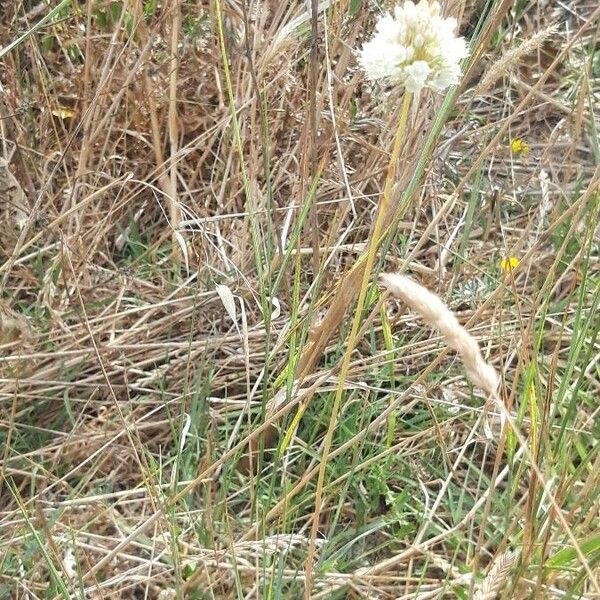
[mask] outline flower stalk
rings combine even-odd
[[[383,226],[390,205],[397,164],[401,149],[409,113],[412,96],[411,92],[405,92],[402,103],[401,111],[393,148],[388,165],[384,191],[370,239],[368,251],[357,263],[355,267],[364,262],[364,268],[360,290],[350,333],[347,340],[346,348],[342,361],[339,374],[337,387],[329,423],[324,442],[317,483],[310,541],[306,565],[306,580],[305,597],[309,599],[312,585],[312,574],[316,539],[322,504],[322,497],[326,468],[332,444],[333,436],[337,422],[350,364],[352,353],[356,345],[363,311],[377,251],[385,234]]]

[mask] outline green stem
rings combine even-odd
[[[405,92],[393,149],[388,166],[383,196],[372,232],[360,291],[351,329],[340,368],[339,379],[328,428],[326,433],[321,461],[318,476],[311,534],[306,566],[306,580],[305,597],[309,599],[312,586],[312,573],[314,561],[315,544],[321,509],[325,472],[342,399],[346,380],[351,360],[351,356],[356,343],[362,315],[377,250],[383,238],[382,233],[384,223],[389,210],[396,169],[408,116],[412,94]]]
[[[64,7],[71,3],[72,0],[63,0],[51,10],[39,21],[20,36],[3,48],[0,48],[0,59],[1,59],[15,48],[26,40],[40,29],[62,11]]]

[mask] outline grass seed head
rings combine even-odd
[[[499,386],[499,377],[494,368],[484,360],[477,342],[458,321],[455,316],[438,296],[408,277],[396,274],[384,274],[381,278],[383,285],[390,291],[392,295],[404,301],[409,307],[420,315],[426,323],[440,332],[450,347],[459,353],[463,361],[468,376],[475,385],[491,395],[496,394]]]

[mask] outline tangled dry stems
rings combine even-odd
[[[27,519],[59,556],[72,545],[90,593],[117,598],[154,597],[174,583],[174,546],[203,570],[205,587],[216,597],[236,597],[238,584],[250,597],[262,583],[258,574],[270,560],[269,534],[251,548],[242,542],[256,521],[255,483],[201,482],[191,505],[179,507],[111,555],[114,549],[156,514],[173,467],[165,463],[180,445],[178,424],[200,388],[206,427],[190,434],[181,461],[186,482],[219,459],[241,414],[259,418],[263,399],[256,391],[286,364],[297,265],[302,295],[296,307],[314,326],[319,316],[308,309],[313,298],[327,296],[364,245],[381,189],[397,98],[363,84],[351,51],[373,24],[366,5],[352,19],[333,10],[329,22],[331,95],[325,90],[326,76],[318,77],[316,151],[324,169],[316,199],[318,248],[293,233],[311,175],[306,166],[308,58],[306,31],[311,18],[304,2],[260,2],[246,24],[240,2],[225,1],[224,24],[243,148],[231,144],[231,120],[210,2],[182,2],[183,28],[167,2],[149,21],[139,15],[143,2],[129,2],[137,28],[132,36],[123,22],[101,25],[83,13],[61,19],[2,59],[0,100],[2,147],[9,174],[0,183],[3,235],[0,241],[4,290],[0,312],[1,425],[10,442],[2,451],[2,476],[15,484],[0,496],[0,538],[9,550],[0,584],[43,597],[51,577],[31,542]],[[566,201],[590,180],[595,165],[585,130],[591,114],[573,74],[588,68],[580,49],[590,47],[592,37],[582,38],[511,124],[509,135],[526,138],[533,150],[529,161],[510,155],[508,134],[483,159],[484,185],[469,177],[456,204],[438,220],[444,197],[480,155],[485,137],[493,134],[542,74],[541,50],[560,50],[563,39],[547,39],[537,52],[511,51],[512,32],[526,44],[556,16],[530,10],[522,21],[509,16],[511,35],[500,41],[504,50],[485,47],[497,71],[484,100],[475,93],[477,81],[468,82],[428,166],[422,194],[416,194],[400,236],[412,256],[409,267],[431,286],[441,278],[452,312],[483,325],[468,330],[484,340],[491,356],[513,361],[506,386],[517,397],[540,305],[538,293],[568,298],[579,276],[577,255],[568,259],[551,244],[551,236],[583,237],[576,215],[554,228]],[[409,522],[426,509],[419,496],[435,489],[430,458],[461,447],[472,426],[468,411],[448,418],[441,392],[458,404],[469,404],[460,375],[397,408],[409,425],[427,400],[435,420],[417,433],[402,430],[391,451],[370,457],[364,464],[384,465],[387,457],[407,454],[409,468],[384,475],[389,494],[395,498],[399,480],[413,483]],[[439,553],[459,542],[461,550],[449,559],[458,564],[482,549],[473,531],[502,528],[503,511],[494,503],[487,513],[480,498],[503,499],[509,479],[502,461],[489,489],[480,487],[491,467],[489,455],[474,450],[452,473],[452,485],[480,508],[465,521],[471,528],[447,535],[455,514],[442,503],[431,519],[441,530]],[[443,593],[444,580],[417,553],[388,568],[384,558],[413,541],[410,532],[396,540],[386,528],[380,553],[364,559],[381,568],[377,576],[360,578],[353,555],[341,574],[330,570],[315,582],[320,597],[345,588],[364,594],[416,594],[419,579],[433,597]],[[290,461],[276,472],[274,490],[282,536],[305,530],[307,515],[285,495],[289,484],[308,473],[320,436],[304,446],[320,416],[311,411],[290,450]],[[275,277],[282,270],[284,283],[276,292],[282,311],[266,332],[259,294],[258,268],[251,238],[251,219],[256,218],[274,247],[299,246],[287,264],[278,248],[271,263]],[[542,362],[552,365],[537,385],[551,387],[562,370],[577,312],[572,301],[561,316],[548,315]],[[534,239],[536,256],[528,271],[488,304],[489,276],[507,248],[526,247]],[[411,382],[435,362],[440,345],[426,331],[395,355],[395,375]],[[412,123],[397,183],[401,191],[416,163],[414,152],[439,109],[439,98],[424,96]],[[1,46],[38,19],[47,4],[3,3],[0,27]],[[355,352],[351,376],[369,400],[382,393],[380,381],[372,378],[383,356],[364,343]],[[544,522],[553,548],[562,544],[561,529],[527,507],[539,488],[529,481],[515,491],[513,510],[525,528]],[[580,1],[561,9],[565,44],[596,7]],[[337,340],[335,327],[322,340],[305,373],[327,374]],[[304,557],[296,544],[292,553],[279,549],[284,585],[296,586]],[[171,240],[178,221],[189,259],[190,275],[171,266]],[[344,527],[358,525],[356,500],[372,489],[362,484],[337,508]],[[225,282],[246,311],[234,325],[215,289]],[[460,333],[449,339],[466,351],[474,383],[481,374],[480,352]],[[578,517],[589,498],[590,482],[578,499],[568,500],[575,534],[587,535],[586,523]],[[377,437],[381,428],[365,425],[341,457]],[[595,414],[583,406],[567,429],[589,430]],[[239,165],[245,159],[255,203],[246,204]],[[470,194],[479,199],[472,228],[467,231],[464,217]],[[404,245],[386,257],[390,271],[404,266]],[[320,406],[332,386],[322,382],[314,391]],[[570,573],[549,580],[556,587],[568,588]],[[263,99],[269,126],[264,138],[260,125]],[[322,285],[311,264],[316,253],[321,260]],[[244,48],[244,32],[249,32],[253,71]],[[88,573],[108,555],[96,582]],[[373,322],[373,337],[380,342],[380,323]],[[597,81],[589,79],[589,95],[597,94]],[[493,381],[488,374],[480,379],[485,391]],[[169,540],[173,525],[178,532],[176,547]],[[266,154],[271,172],[261,170]],[[437,261],[443,247],[449,260]],[[382,517],[369,513],[369,525]],[[557,276],[544,288],[549,272]]]

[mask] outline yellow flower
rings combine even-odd
[[[66,108],[60,107],[51,111],[53,116],[57,117],[63,120],[71,118],[75,116],[75,112],[73,110]]]
[[[528,144],[523,140],[519,138],[516,138],[511,141],[511,149],[514,154],[521,154],[525,155],[529,154],[530,148]]]
[[[505,273],[509,273],[514,269],[520,264],[520,259],[512,256],[501,260],[500,264],[501,268]]]

